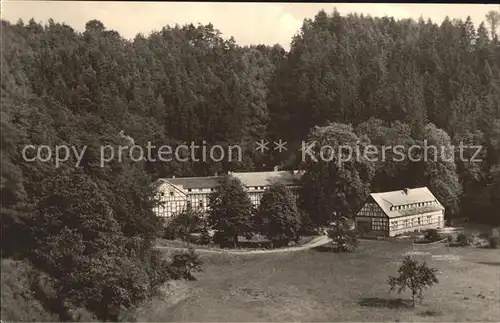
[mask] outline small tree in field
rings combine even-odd
[[[241,183],[238,179],[231,176],[227,176],[222,178],[219,186],[214,193],[210,194],[209,202],[210,210],[208,216],[208,222],[211,227],[217,231],[217,239],[228,240],[232,241],[233,247],[237,246],[239,235],[244,235],[251,238],[252,232],[252,225],[251,221],[253,206]]]
[[[285,186],[278,184],[274,184],[265,191],[262,197],[255,219],[258,232],[265,236],[272,241],[275,246],[282,246],[287,244],[291,241],[299,238],[299,232],[301,225],[300,216],[290,191]]]
[[[333,221],[330,228],[327,230],[327,234],[330,239],[336,244],[338,251],[346,252],[344,251],[352,252],[358,245],[357,233],[348,219],[339,215],[334,214]]]
[[[428,267],[426,261],[420,264],[415,260],[408,256],[406,256],[398,270],[399,276],[395,277],[389,276],[388,282],[391,292],[397,288],[398,288],[398,294],[400,294],[408,289],[412,292],[412,297],[413,307],[415,307],[415,298],[422,300],[423,298],[423,293],[424,289],[430,287],[439,282],[436,276],[437,269]]]

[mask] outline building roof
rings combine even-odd
[[[248,187],[263,186],[268,186],[274,183],[280,183],[284,185],[294,185],[303,173],[299,171],[271,171],[269,172],[232,172],[231,175],[239,179],[242,183],[244,185]],[[176,186],[181,186],[185,189],[216,188],[219,184],[219,180],[224,176],[211,176],[207,177],[190,177],[168,178],[161,178],[153,183],[153,187],[157,188],[164,183],[169,183]]]
[[[269,172],[235,172],[230,174],[237,178],[241,181],[244,186],[250,187],[269,186],[276,183],[279,183],[287,186],[292,185],[296,185],[297,181],[301,178],[302,172],[296,171],[273,171]]]
[[[408,216],[415,214],[444,210],[444,208],[432,193],[427,187],[421,187],[419,188],[407,189],[395,191],[376,193],[371,193],[370,196],[381,208],[387,216],[392,217]],[[402,206],[419,203],[423,203],[426,202],[435,202],[433,204],[400,209],[390,207],[397,206]]]
[[[189,189],[212,188],[216,188],[219,184],[220,176],[210,176],[208,177],[190,177],[170,178],[165,180],[172,184],[176,186],[181,186],[185,189]]]

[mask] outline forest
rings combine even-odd
[[[370,192],[427,185],[446,207],[447,218],[466,217],[475,222],[500,224],[500,66],[499,13],[490,13],[478,27],[467,20],[446,19],[440,22],[355,15],[341,16],[335,9],[332,13],[320,12],[312,19],[306,19],[287,52],[279,45],[239,46],[233,38],[224,38],[214,25],[166,26],[146,36],[140,34],[128,41],[96,19],[88,22],[83,33],[49,19],[48,23],[2,21],[1,56],[2,81],[1,140],[1,182],[2,256],[28,260],[37,270],[37,289],[67,302],[51,302],[52,310],[64,320],[79,320],[69,309],[84,308],[100,319],[117,320],[121,308],[129,308],[150,295],[165,275],[176,277],[171,268],[151,250],[159,225],[152,211],[151,183],[159,177],[205,176],[232,171],[255,171],[280,169],[315,169],[304,180],[304,197],[322,187],[332,198],[328,204],[316,204],[317,196],[306,197],[301,205],[321,218],[333,209],[349,215]],[[299,157],[300,142],[312,137],[340,144],[366,138],[372,145],[409,145],[426,141],[448,148],[461,144],[482,146],[480,163],[460,160],[409,162],[351,162],[341,169],[303,163]],[[243,146],[242,162],[207,162],[115,161],[100,167],[99,146],[124,144],[124,134],[143,147],[149,142],[159,146],[191,142]],[[57,167],[52,163],[24,161],[21,152],[26,145],[35,145],[88,147],[78,168],[71,160]],[[262,139],[287,141],[288,151],[256,152],[254,143]],[[114,300],[103,306],[103,299]]]

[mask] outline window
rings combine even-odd
[[[203,208],[203,201],[199,201],[199,207],[202,208]]]
[[[386,219],[380,218],[375,218],[373,219],[372,220],[372,230],[377,231],[382,231],[386,230],[387,224]]]
[[[398,227],[398,221],[396,220],[394,221],[392,221],[391,224],[391,228],[392,230],[396,230]]]
[[[191,192],[192,190],[193,189],[188,189],[188,192]]]
[[[170,196],[173,196],[174,194],[174,192],[172,191],[170,191]]]
[[[419,216],[418,221],[419,226],[421,224],[421,220]]]
[[[160,196],[164,196],[164,193],[162,192],[161,191]]]

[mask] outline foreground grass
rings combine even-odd
[[[424,301],[414,309],[409,306],[409,295],[388,294],[387,275],[395,275],[403,255],[409,248],[406,242],[363,241],[355,253],[339,254],[314,250],[268,255],[230,255],[218,254],[202,255],[206,263],[204,273],[199,275],[199,280],[180,287],[182,297],[175,297],[171,300],[159,299],[152,306],[153,310],[143,313],[138,321],[207,321],[218,322],[231,321],[235,322],[262,321],[449,321],[500,321],[500,312],[498,305],[500,298],[500,251],[471,248],[444,248],[431,250],[436,255],[453,254],[454,258],[420,256],[439,271],[440,284],[426,292]]]

